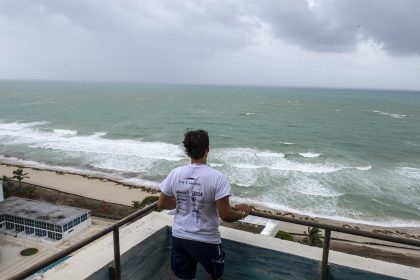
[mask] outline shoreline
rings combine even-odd
[[[141,201],[147,196],[158,192],[158,190],[144,187],[143,188],[100,177],[81,174],[68,173],[60,171],[48,170],[0,162],[0,176],[11,176],[13,171],[17,168],[22,168],[31,177],[22,182],[27,183],[54,190],[60,193],[66,193],[75,195],[90,199],[130,206],[134,200]],[[420,250],[415,247],[358,236],[333,232],[331,238],[331,246],[332,250],[343,252],[370,258],[393,262],[415,267],[420,267]],[[341,221],[307,216],[285,211],[281,211],[265,207],[257,206],[255,210],[282,216],[288,216],[296,219],[307,220],[368,231],[381,233],[387,235],[420,240],[420,228],[384,227],[363,224],[351,223],[346,223]],[[280,222],[280,230],[291,234],[296,242],[301,239],[304,232],[307,231],[307,227],[302,225],[284,222]]]
[[[12,178],[12,172],[18,168],[22,168],[26,172],[30,178],[23,181],[32,184],[48,188],[59,191],[99,200],[130,206],[133,200],[141,201],[147,196],[159,192],[155,189],[123,183],[116,180],[95,176],[40,168],[24,166],[23,165],[0,162],[0,176],[5,175]]]
[[[0,176],[4,175],[11,177],[13,171],[17,168],[22,168],[31,177],[22,181],[32,184],[63,192],[77,195],[88,198],[130,206],[134,200],[142,201],[146,196],[159,193],[159,190],[154,188],[124,183],[117,180],[99,176],[64,171],[23,165],[0,161]],[[294,212],[280,210],[260,205],[255,205],[257,210],[281,216],[286,216],[303,220],[308,220],[368,231],[376,232],[406,238],[411,238],[420,240],[420,227],[406,227],[370,225],[365,223],[349,222],[328,218],[305,215]],[[296,232],[297,228],[306,230],[306,227],[292,224],[283,223],[282,230]],[[237,202],[233,199],[234,202],[243,203],[248,203],[246,199],[239,198]]]

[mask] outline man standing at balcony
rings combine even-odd
[[[224,267],[224,253],[221,246],[221,238],[219,228],[219,217],[226,222],[233,222],[244,218],[253,210],[250,206],[243,204],[230,207],[229,198],[232,194],[231,188],[224,174],[206,165],[209,148],[209,140],[208,133],[203,130],[185,132],[183,143],[187,154],[191,159],[191,164],[173,169],[167,177],[160,185],[161,192],[158,204],[160,209],[176,209],[172,230],[172,242],[171,263],[172,269],[177,277],[181,279],[195,279],[197,261],[201,263],[212,279],[221,279]]]

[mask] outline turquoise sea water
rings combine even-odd
[[[211,139],[209,164],[226,174],[232,185],[237,201],[244,200],[280,209],[350,221],[355,220],[372,224],[400,226],[420,226],[420,92],[414,92],[296,88],[273,88],[230,86],[200,86],[41,82],[22,82],[0,81],[0,160],[79,172],[100,174],[137,184],[156,186],[172,168],[188,162],[181,145],[185,129],[208,129]]]

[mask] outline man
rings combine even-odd
[[[221,247],[221,238],[219,230],[219,217],[226,222],[232,222],[245,218],[253,210],[250,206],[243,204],[233,207],[229,206],[229,197],[233,193],[225,175],[218,171],[206,165],[209,148],[209,138],[207,132],[202,130],[185,132],[183,143],[187,154],[191,159],[191,164],[173,169],[167,177],[160,185],[161,192],[158,204],[160,209],[177,209],[173,222],[172,235],[171,267],[176,276],[181,279],[195,279],[197,261],[201,263],[212,279],[221,279],[224,266],[224,253]]]

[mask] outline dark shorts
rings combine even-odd
[[[222,249],[221,244],[211,244],[202,242],[183,239],[172,236],[171,266],[176,276],[181,279],[195,279],[197,261],[201,263],[206,271],[211,275],[213,279],[217,279],[222,276],[224,267],[224,258],[225,254]]]

